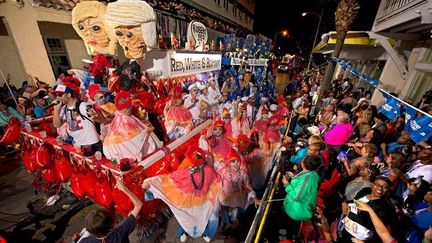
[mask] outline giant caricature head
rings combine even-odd
[[[73,27],[81,38],[83,39],[88,53],[90,55],[102,54],[107,55],[116,55],[117,47],[117,40],[113,29],[106,24],[105,16],[106,12],[106,5],[97,1],[81,1],[72,9],[72,23]]]
[[[120,0],[108,4],[106,18],[108,24],[115,30],[115,34],[121,46],[123,47],[126,58],[142,58],[147,50],[152,48],[157,47],[156,36],[156,17],[152,7],[144,1],[140,0]]]

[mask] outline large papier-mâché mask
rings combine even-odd
[[[142,30],[140,25],[136,26],[119,26],[114,28],[117,39],[122,47],[124,51],[124,53],[127,58],[131,58],[135,59],[139,58],[143,56],[146,50],[146,45],[143,37]]]
[[[106,14],[106,6],[104,3],[96,1],[80,1],[72,11],[72,25],[77,33],[84,41],[85,46],[89,55],[103,54],[104,55],[116,55],[117,45],[117,40],[111,27],[106,24],[105,16]]]
[[[103,22],[97,18],[90,17],[83,20],[78,23],[78,28],[84,41],[86,46],[88,46],[97,53],[104,54],[109,54],[109,49],[108,51],[110,41],[109,37],[105,29]]]

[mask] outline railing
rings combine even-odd
[[[418,5],[429,1],[427,0],[381,0],[384,1],[383,7],[379,10],[377,19],[377,23],[385,19],[390,16],[398,14],[406,11]]]

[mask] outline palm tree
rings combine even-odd
[[[339,57],[341,51],[343,47],[344,41],[347,33],[350,27],[357,15],[358,11],[360,7],[357,0],[341,0],[338,5],[335,14],[335,21],[337,36],[335,47],[332,56],[335,57]],[[327,66],[323,82],[321,86],[320,93],[320,98],[322,99],[325,92],[329,89],[331,81],[335,67],[335,62],[330,62]]]

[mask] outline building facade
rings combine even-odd
[[[7,0],[0,3],[0,70],[5,74],[10,73],[13,78],[11,83],[18,87],[27,79],[26,74],[34,76],[45,82],[53,84],[60,72],[73,68],[81,70],[83,66],[82,59],[91,59],[87,53],[82,40],[76,33],[71,24],[71,10],[79,0],[40,0],[36,1],[30,0]],[[252,31],[255,2],[251,0],[206,0],[176,1],[174,5],[168,1],[149,0],[148,2],[153,5],[158,19],[157,30],[158,38],[163,38],[169,47],[171,33],[175,34],[180,42],[184,45],[186,41],[187,25],[193,19],[201,22],[208,27],[209,40],[213,39],[226,33],[234,33],[239,27]],[[123,52],[119,50],[117,58],[121,61],[125,60]]]
[[[381,84],[386,90],[398,94],[399,98],[404,99],[411,100],[414,104],[418,104],[425,93],[432,88],[432,55],[431,51],[432,43],[431,39],[432,19],[432,14],[430,10],[432,7],[432,0],[381,0],[380,4],[372,29],[374,36],[378,40],[388,53],[389,57],[386,62],[380,78]],[[373,96],[377,100],[383,100],[378,92]],[[396,40],[393,44],[388,40]]]

